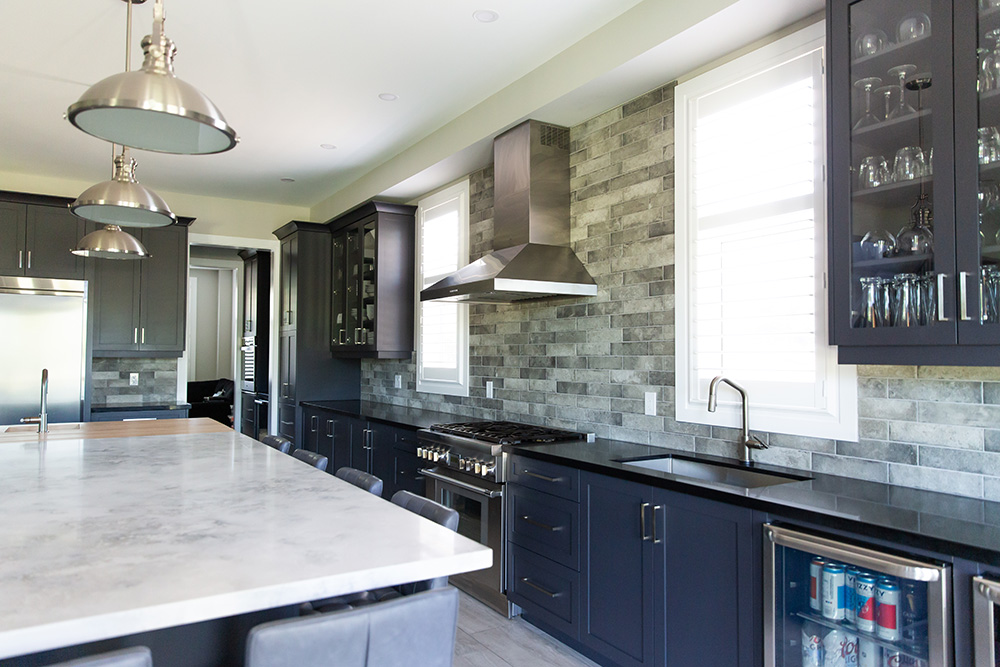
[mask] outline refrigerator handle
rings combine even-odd
[[[975,667],[997,667],[995,659],[994,615],[995,611],[994,604],[1000,604],[1000,583],[976,576],[972,578],[974,595],[973,606],[974,632],[974,655]]]
[[[768,537],[774,544],[816,554],[828,558],[840,561],[846,561],[870,570],[880,571],[901,578],[925,582],[934,582],[942,579],[942,569],[922,562],[853,545],[795,531],[781,527],[768,525],[766,529]]]

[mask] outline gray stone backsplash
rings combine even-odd
[[[571,128],[571,245],[599,285],[597,297],[504,305],[473,305],[470,311],[470,397],[450,397],[416,392],[414,363],[366,360],[362,364],[362,399],[452,413],[457,417],[498,418],[590,431],[601,437],[735,457],[737,430],[674,421],[674,188],[673,85],[667,85]],[[754,453],[757,461],[938,491],[964,496],[1000,500],[1000,368],[860,366],[858,370],[859,443],[759,432],[771,448]],[[470,222],[472,260],[492,250],[492,167],[471,174]],[[658,392],[658,416],[644,416],[644,392]],[[494,381],[494,399],[486,398],[485,381]],[[404,389],[393,389],[395,373],[403,374]]]
[[[105,358],[95,357],[93,361],[92,376],[92,405],[99,406],[166,404],[177,403],[177,358],[156,359],[150,358]],[[137,386],[129,386],[129,376],[130,372],[138,372],[139,381]]]

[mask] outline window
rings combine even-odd
[[[675,99],[677,173],[676,177],[677,343],[676,410],[678,420],[732,426],[740,423],[738,395],[723,387],[717,414],[707,412],[707,392],[712,376],[723,375],[747,389],[751,400],[752,427],[757,430],[856,441],[858,428],[855,367],[838,365],[836,351],[827,341],[825,158],[825,102],[823,76],[824,25],[820,22],[677,86]]]
[[[418,292],[417,321],[417,391],[462,396],[469,395],[468,347],[468,305],[453,302],[437,301],[420,302]],[[418,291],[438,281],[468,263],[469,197],[469,181],[465,181],[425,198],[418,203],[417,220],[417,264],[418,268],[417,287]]]

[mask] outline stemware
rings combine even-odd
[[[855,44],[855,55],[858,58],[874,55],[882,51],[888,44],[888,39],[885,33],[881,30],[875,29],[859,37]]]
[[[869,77],[858,80],[854,84],[855,87],[865,92],[865,112],[861,119],[853,125],[853,129],[856,130],[876,124],[880,122],[878,118],[871,112],[871,92],[874,87],[879,86],[882,82],[881,78],[877,77]]]
[[[931,26],[930,20],[926,14],[917,12],[906,16],[899,23],[897,27],[897,39],[901,43],[921,38],[929,34]]]
[[[978,210],[980,241],[981,245],[992,244],[1000,233],[1000,221],[997,214],[1000,203],[1000,187],[996,182],[986,181],[980,181],[978,192]]]
[[[893,170],[893,178],[897,183],[909,180],[914,180],[920,178],[926,174],[926,165],[923,152],[920,147],[914,146],[900,148],[895,155]]]
[[[981,322],[1000,322],[1000,268],[994,265],[983,265],[981,269],[980,291],[981,317]]]
[[[862,159],[859,170],[859,187],[865,189],[878,187],[891,181],[886,161],[882,155],[873,155]]]
[[[890,120],[890,114],[893,108],[891,101],[892,96],[899,88],[894,85],[886,85],[876,89],[875,93],[884,97],[884,116],[885,120]]]
[[[917,255],[930,254],[933,250],[933,233],[930,227],[923,224],[918,218],[915,218],[909,226],[902,228],[896,236],[897,242],[897,253],[904,255]]]
[[[1000,58],[1000,29],[994,29],[989,31],[984,35],[985,39],[994,42],[992,50],[992,56],[988,59],[989,71],[992,76],[994,84],[994,88],[1000,87],[1000,60],[997,59]]]
[[[1000,134],[996,127],[983,127],[978,129],[978,160],[980,165],[988,165],[1000,159]]]
[[[995,65],[995,61],[991,50],[986,48],[978,48],[977,53],[979,60],[977,87],[977,92],[981,93],[995,89],[997,85],[994,73]]]
[[[912,64],[904,64],[888,69],[888,75],[899,79],[900,102],[899,106],[888,115],[888,119],[894,119],[915,112],[914,108],[905,102],[905,82],[906,78],[917,71],[917,67]]]
[[[865,259],[877,259],[890,257],[894,255],[897,247],[897,242],[895,237],[886,230],[878,229],[867,232],[860,243],[860,255]]]

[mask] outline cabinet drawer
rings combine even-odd
[[[510,466],[508,481],[530,488],[574,501],[579,501],[579,470],[552,463],[515,455],[510,458]]]
[[[520,606],[528,617],[537,619],[575,639],[578,638],[580,574],[517,546],[511,546],[508,595],[511,602]]]
[[[580,560],[579,550],[580,538],[579,527],[580,508],[579,503],[510,484],[508,490],[510,541],[572,569],[579,570]]]

